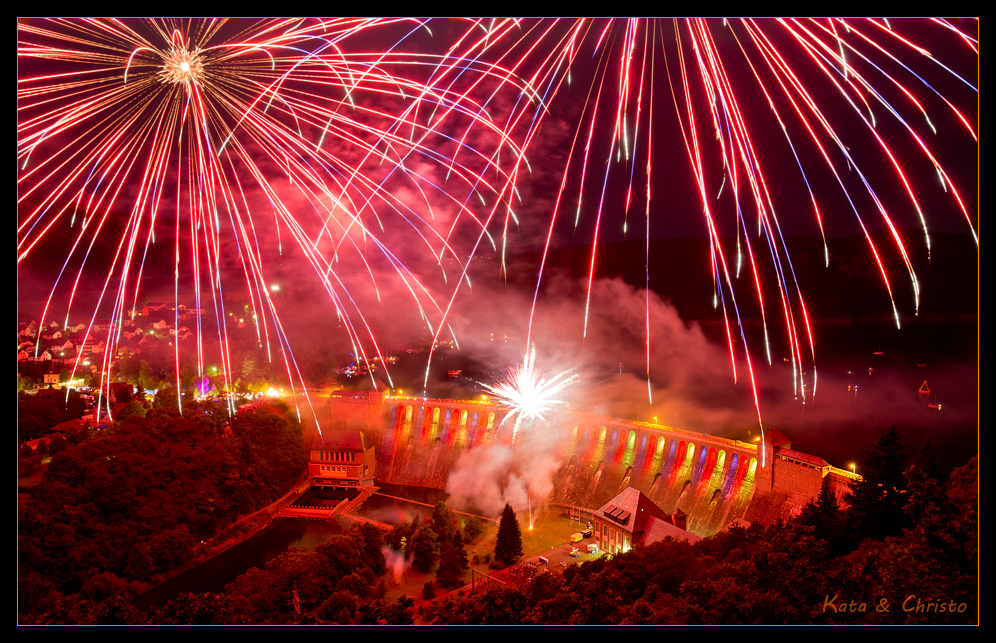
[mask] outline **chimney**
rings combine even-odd
[[[683,530],[687,531],[687,514],[677,507],[675,511],[671,516],[671,521],[673,525]]]

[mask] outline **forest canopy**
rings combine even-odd
[[[306,466],[307,454],[299,425],[273,405],[232,417],[211,407],[187,410],[182,416],[166,408],[153,408],[144,416],[134,415],[87,441],[54,455],[44,478],[19,509],[19,612],[45,614],[66,594],[98,599],[126,589],[140,587],[193,557],[201,544],[242,516],[266,505],[287,491]]]

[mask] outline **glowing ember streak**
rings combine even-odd
[[[142,297],[144,272],[173,277],[175,304],[192,297],[197,314],[195,338],[198,375],[204,373],[206,342],[218,343],[223,389],[232,389],[232,360],[223,301],[234,292],[250,300],[258,343],[270,361],[282,361],[290,383],[307,391],[277,310],[276,265],[291,252],[312,274],[357,355],[367,361],[383,355],[355,293],[361,290],[379,299],[381,284],[396,277],[427,326],[445,327],[445,318],[432,295],[390,244],[398,234],[425,245],[425,255],[462,267],[467,257],[451,244],[451,232],[434,220],[440,208],[480,228],[477,214],[466,205],[476,199],[507,205],[513,184],[503,162],[517,166],[522,152],[489,114],[489,97],[499,89],[522,86],[509,71],[462,56],[455,45],[442,56],[400,47],[425,25],[407,20],[26,19],[18,21],[18,263],[40,253],[42,241],[60,244],[61,268],[41,317],[46,318],[54,301],[65,300],[67,327],[79,291],[96,291],[97,304],[86,303],[87,328],[110,321],[100,372],[103,390],[112,375],[122,328]],[[217,338],[204,337],[202,316],[214,316]],[[175,343],[176,386],[181,389],[181,353]],[[374,30],[389,48],[369,50]],[[455,22],[473,33],[476,21]],[[165,236],[170,250],[154,248]]]
[[[785,222],[797,224],[807,197],[814,231],[824,238],[823,257],[829,263],[833,241],[825,231],[828,213],[839,219],[853,216],[877,267],[897,325],[903,303],[917,315],[921,290],[905,228],[920,227],[923,247],[930,253],[926,202],[932,215],[964,220],[964,228],[978,242],[978,213],[944,168],[960,161],[946,147],[955,135],[977,156],[977,39],[945,21],[849,19],[737,20],[580,19],[523,23],[523,36],[510,32],[511,43],[494,36],[485,45],[524,70],[550,107],[537,116],[524,147],[545,121],[560,113],[560,94],[569,96],[581,77],[587,85],[573,142],[566,146],[563,179],[553,205],[534,298],[534,313],[549,249],[565,211],[573,211],[576,237],[586,217],[592,247],[588,270],[588,305],[596,274],[598,248],[610,225],[627,234],[627,217],[641,210],[645,218],[648,307],[646,329],[648,394],[652,358],[649,311],[650,229],[653,210],[669,218],[671,186],[651,179],[652,165],[685,154],[689,177],[710,243],[713,296],[722,310],[734,377],[744,360],[760,423],[761,413],[749,343],[763,339],[766,360],[772,364],[770,325],[780,325],[793,371],[793,389],[804,403],[816,390],[815,344],[809,310],[790,255]],[[749,340],[740,315],[746,307],[758,307],[764,337]],[[894,286],[885,256],[907,272],[910,286],[903,300]],[[670,147],[660,132],[676,124],[681,139]],[[786,184],[794,174],[803,199],[787,198]],[[930,30],[930,51],[913,43]],[[935,170],[941,183],[913,179]],[[960,70],[952,67],[940,54],[962,62]],[[739,280],[741,259],[750,277]],[[975,21],[962,21],[969,30],[978,31]],[[625,194],[614,206],[608,199]],[[875,225],[888,233],[877,236]]]
[[[502,421],[500,427],[514,419],[512,439],[514,441],[523,420],[533,420],[547,422],[549,413],[566,405],[557,396],[568,387],[579,379],[579,375],[572,370],[563,371],[550,378],[545,377],[535,366],[535,346],[524,357],[523,363],[508,370],[504,381],[494,386],[482,385],[496,397],[499,405],[510,410]]]
[[[73,282],[69,308],[81,282],[96,281],[78,266],[99,253],[110,267],[96,287],[117,328],[137,299],[146,256],[158,236],[175,240],[175,259],[157,268],[173,271],[179,301],[181,272],[192,273],[198,311],[222,299],[224,256],[244,272],[235,278],[250,293],[261,344],[279,343],[289,376],[298,372],[274,304],[272,257],[262,250],[269,239],[300,252],[328,295],[358,357],[368,361],[381,350],[354,294],[361,288],[381,297],[382,282],[399,279],[432,334],[436,347],[478,247],[489,241],[495,249],[515,248],[517,185],[528,181],[524,151],[544,148],[543,132],[569,128],[556,170],[563,173],[550,207],[537,215],[546,234],[534,294],[534,310],[551,250],[569,210],[577,238],[591,230],[587,280],[590,303],[600,244],[613,228],[627,235],[629,215],[646,219],[646,390],[651,393],[650,239],[660,227],[683,218],[699,221],[710,242],[711,293],[722,312],[734,379],[745,370],[762,423],[752,346],[763,342],[767,362],[778,349],[790,356],[795,393],[804,400],[816,391],[816,340],[788,246],[798,221],[807,217],[824,241],[823,264],[832,256],[826,221],[853,218],[877,268],[897,325],[903,312],[916,313],[921,291],[911,238],[929,250],[928,222],[955,217],[978,242],[978,209],[952,168],[957,156],[978,156],[978,22],[911,19],[900,21],[824,18],[776,20],[537,19],[444,21],[438,55],[428,55],[412,33],[430,33],[427,22],[379,19],[219,21],[209,20],[26,19],[18,21],[18,262],[39,251],[43,238],[63,241],[65,263],[56,281]],[[408,267],[417,254],[454,264],[448,303]],[[534,413],[529,387],[505,386],[517,425]],[[109,332],[102,373],[109,373],[118,338]],[[740,315],[758,316],[763,330],[750,338]],[[372,31],[398,23],[408,32],[396,40]],[[896,289],[890,264],[909,275],[907,292]],[[674,198],[684,185],[696,198],[689,206]],[[342,258],[356,257],[357,270],[339,272]],[[529,353],[518,377],[535,377]],[[227,348],[222,348],[223,377],[232,372]],[[386,238],[399,229],[414,245]],[[366,277],[358,288],[346,274]],[[531,347],[532,312],[525,347]]]

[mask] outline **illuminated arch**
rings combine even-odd
[[[718,449],[717,454],[716,463],[714,468],[714,472],[719,473],[723,473],[725,469],[726,452],[722,449]]]

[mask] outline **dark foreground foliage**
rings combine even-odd
[[[183,594],[157,609],[140,613],[127,598],[131,572],[154,570],[180,558],[207,523],[172,518],[126,543],[100,543],[79,536],[80,532],[111,540],[139,530],[126,516],[142,511],[129,496],[100,495],[110,477],[130,451],[100,447],[95,458],[60,463],[52,480],[64,494],[77,493],[75,504],[54,504],[66,514],[59,520],[41,511],[40,497],[30,512],[33,528],[47,515],[44,535],[21,536],[21,622],[60,623],[253,624],[411,624],[417,611],[438,624],[978,624],[978,480],[977,457],[945,478],[939,474],[927,446],[897,475],[888,459],[902,456],[888,431],[869,457],[880,459],[883,466],[871,466],[855,492],[861,501],[842,504],[827,488],[793,520],[770,526],[734,527],[694,545],[670,539],[607,559],[539,574],[520,585],[497,585],[477,593],[456,592],[416,610],[412,598],[385,601],[385,551],[405,549],[435,575],[440,588],[459,583],[466,568],[462,534],[446,507],[439,503],[427,521],[418,517],[386,534],[369,524],[355,525],[309,552],[294,549],[239,577],[221,593]],[[250,478],[242,462],[279,471],[277,453],[243,444],[234,456],[226,448],[215,454],[212,466]],[[243,478],[217,474],[162,436],[155,445],[192,468],[217,484]],[[212,421],[159,429],[187,434],[183,443],[213,445]],[[190,495],[198,488],[187,478],[143,486],[147,503],[163,485],[177,484]],[[167,465],[154,476],[136,463],[128,471],[138,479],[170,480]],[[200,511],[222,504],[220,490],[200,497]],[[265,488],[245,486],[246,496],[264,498]],[[280,431],[262,417],[253,425],[263,431]],[[165,513],[169,503],[161,499],[155,507]],[[424,539],[424,552],[411,550]],[[72,478],[85,465],[86,476]]]
[[[928,457],[921,454],[905,470],[885,461],[895,453],[895,435],[888,431],[872,455],[881,461],[857,492],[861,501],[843,509],[827,489],[794,520],[768,527],[733,528],[693,545],[671,540],[637,548],[617,557],[541,574],[524,586],[498,586],[474,595],[452,595],[435,605],[435,624],[978,624],[978,484],[977,457],[942,481]]]
[[[195,556],[200,542],[209,539],[237,519],[268,504],[288,490],[304,469],[307,457],[299,425],[283,416],[280,408],[263,408],[231,418],[212,409],[187,410],[183,416],[164,408],[154,408],[144,416],[132,416],[97,437],[54,456],[44,478],[20,508],[18,525],[19,577],[18,607],[23,619],[64,622],[126,622],[131,618],[124,606],[118,607],[110,599],[141,587]],[[94,601],[102,615],[86,609],[86,601]]]

